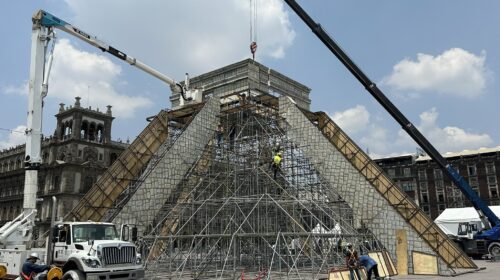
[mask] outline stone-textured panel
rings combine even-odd
[[[344,156],[326,139],[315,125],[311,123],[288,97],[280,97],[280,113],[286,121],[288,135],[294,142],[300,146],[306,156],[314,163],[315,167],[320,173],[336,190],[353,209],[358,226],[362,223],[372,231],[390,253],[395,260],[397,243],[396,232],[397,228],[406,230],[408,238],[408,256],[413,251],[435,254],[431,248],[388,202]],[[439,259],[440,274],[451,274],[450,270],[443,260]],[[408,260],[409,273],[413,272],[411,256]]]
[[[171,194],[171,190],[181,181],[187,172],[202,154],[204,147],[213,136],[218,122],[218,116],[220,109],[220,105],[219,98],[214,97],[207,101],[203,108],[196,116],[190,124],[166,153],[165,155],[138,188],[136,192],[116,217],[113,222],[118,224],[123,223],[134,224],[138,226],[139,233],[143,233],[146,228],[151,225],[158,212]]]

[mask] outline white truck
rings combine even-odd
[[[131,235],[129,227],[123,227],[120,233],[113,223],[89,222],[65,222],[55,224],[52,229],[53,233],[45,248],[26,248],[26,246],[10,246],[6,249],[0,249],[0,265],[4,266],[5,275],[0,276],[8,279],[12,279],[20,275],[22,265],[31,252],[37,252],[41,257],[42,262],[51,264],[55,267],[48,272],[48,280],[58,279],[75,280],[85,279],[89,280],[112,279],[143,279],[144,273],[141,257],[136,251],[135,245],[127,240],[136,240],[136,234]]]
[[[144,270],[142,266],[141,257],[137,252],[134,244],[120,239],[127,239],[125,235],[119,233],[114,224],[109,223],[89,222],[71,222],[69,223],[58,223],[53,230],[52,243],[53,248],[52,259],[52,263],[60,267],[64,274],[62,279],[71,279],[75,280],[80,279],[95,280],[106,279],[140,279],[144,277]]]

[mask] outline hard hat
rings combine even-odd
[[[283,154],[280,152],[278,152],[277,155],[280,156]]]
[[[352,243],[348,243],[347,242],[346,247],[352,247]]]
[[[38,259],[39,259],[39,254],[36,252],[34,252],[30,254],[29,258]]]

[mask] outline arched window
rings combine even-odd
[[[88,137],[88,133],[89,125],[87,121],[83,121],[81,127],[80,131],[81,139],[86,139],[87,141]]]
[[[56,175],[55,177],[54,175],[52,182],[52,186],[51,190],[54,192],[55,192],[59,191],[60,185],[60,177]]]
[[[88,133],[89,135],[89,140],[91,141],[95,141],[96,139],[96,124],[93,122],[92,122],[89,127]]]
[[[103,141],[103,137],[104,133],[103,135],[104,128],[102,124],[99,124],[97,127],[97,141],[100,143],[104,142]]]
[[[111,153],[110,155],[110,159],[109,166],[111,166],[118,157],[119,156],[115,153]]]
[[[59,137],[60,135],[60,139],[64,139],[65,131],[65,125],[63,122],[61,125],[60,133]]]
[[[86,176],[84,179],[84,181],[83,188],[81,192],[83,193],[87,193],[91,188],[93,184],[93,177],[89,176]]]

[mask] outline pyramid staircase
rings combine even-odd
[[[312,167],[311,163],[300,153],[300,148],[287,138],[281,127],[277,107],[277,99],[266,95],[261,99],[266,101],[225,108],[223,103],[218,118],[228,132],[231,125],[236,125],[236,136],[232,141],[227,134],[222,145],[218,146],[213,139],[204,139],[205,146],[199,157],[171,192],[154,220],[156,224],[143,239],[143,252],[147,257],[147,275],[154,277],[171,277],[199,279],[215,278],[222,279],[235,279],[243,269],[248,274],[268,273],[274,277],[284,277],[288,279],[303,279],[311,276],[315,278],[326,274],[331,266],[343,263],[342,249],[339,245],[343,239],[357,244],[366,239],[374,239],[373,235],[360,234],[353,226],[352,220],[343,219],[354,215],[343,200],[332,200],[332,197],[339,198],[333,187],[328,185]],[[280,144],[286,159],[276,179],[269,168],[270,153],[276,142]]]

